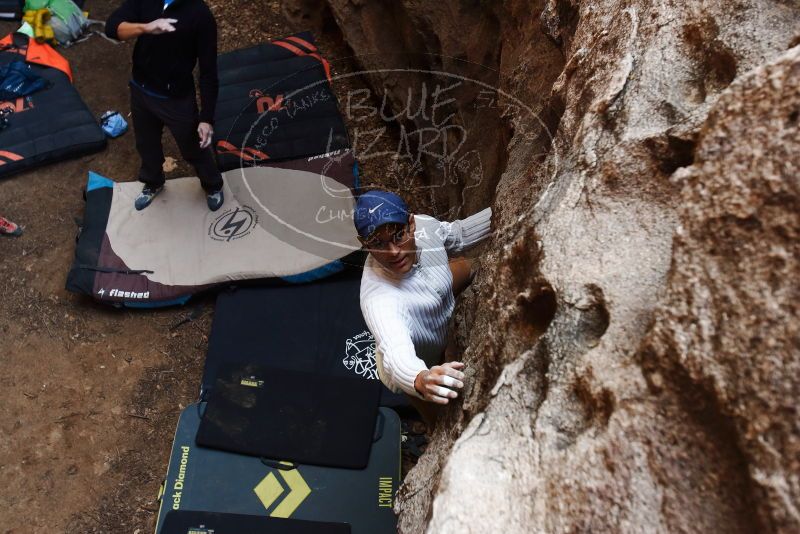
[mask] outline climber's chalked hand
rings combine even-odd
[[[466,366],[461,362],[448,362],[438,366],[434,366],[430,369],[421,371],[417,376],[414,382],[414,386],[417,392],[427,401],[439,404],[448,404],[450,399],[454,399],[459,396],[456,390],[463,389],[465,376],[462,371]]]

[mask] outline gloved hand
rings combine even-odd
[[[160,18],[148,23],[144,27],[144,32],[150,34],[159,34],[171,32],[175,31],[175,27],[173,26],[177,21],[177,19],[169,18]]]
[[[198,126],[198,133],[200,140],[200,148],[206,148],[211,144],[213,135],[213,128],[210,123],[204,122],[200,122]]]
[[[438,404],[448,404],[449,400],[457,398],[458,394],[456,390],[463,388],[464,373],[460,371],[466,367],[462,362],[447,362],[438,366],[434,366],[428,370],[421,371],[415,379],[414,386],[417,392],[423,396],[424,400]]]

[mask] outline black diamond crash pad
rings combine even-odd
[[[393,512],[394,496],[400,482],[400,442],[401,430],[399,416],[391,409],[381,407],[368,466],[364,469],[358,470],[302,465],[280,464],[253,457],[196,446],[195,439],[201,418],[201,405],[193,404],[185,408],[179,419],[161,501],[156,534],[164,534],[161,530],[167,514],[171,510],[203,511],[350,524],[352,534],[379,534],[396,532],[396,519]]]

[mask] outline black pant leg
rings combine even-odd
[[[164,124],[156,110],[152,109],[150,99],[135,87],[131,87],[131,112],[137,150],[141,160],[141,164],[138,179],[149,186],[155,188],[161,187],[165,181],[163,170],[164,154],[161,140]]]
[[[212,147],[201,149],[199,145],[199,136],[197,130],[199,122],[197,106],[194,95],[184,98],[173,98],[168,101],[169,109],[164,111],[165,124],[174,137],[184,160],[193,166],[201,182],[202,187],[208,192],[217,191],[223,187],[223,179],[217,167]]]

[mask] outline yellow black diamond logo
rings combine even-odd
[[[273,471],[268,473],[253,490],[267,511],[277,503],[269,514],[271,517],[286,518],[290,517],[311,492],[310,488],[297,469],[290,470],[276,470],[287,487],[285,488]]]

